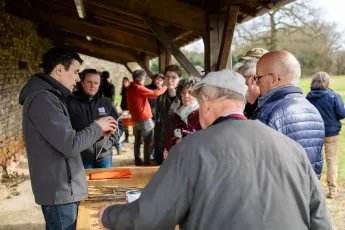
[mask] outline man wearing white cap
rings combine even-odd
[[[114,205],[103,207],[99,213],[101,226],[110,229],[134,229],[173,230],[177,224],[181,230],[208,230],[212,229],[223,230],[266,229],[264,230],[331,229],[330,221],[322,191],[317,178],[302,147],[291,139],[257,121],[248,121],[242,114],[245,104],[245,97],[247,89],[244,78],[239,74],[225,69],[218,72],[211,72],[194,86],[194,95],[199,98],[200,108],[200,122],[203,129],[188,136],[172,148],[167,159],[147,186],[142,190],[141,197],[132,203],[124,205]]]

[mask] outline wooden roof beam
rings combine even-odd
[[[77,36],[64,32],[58,31],[55,29],[39,26],[38,31],[39,36],[46,37],[61,43],[67,43],[73,46],[78,50],[84,50],[82,51],[88,50],[89,54],[93,54],[94,56],[98,56],[107,57],[106,61],[107,60],[113,61],[115,60],[123,62],[128,62],[134,60],[126,51],[120,48],[111,46],[94,40],[92,42],[85,39],[81,37]]]
[[[17,3],[14,8],[9,7],[9,12],[15,15],[48,25],[53,25],[78,34],[85,36],[89,36],[98,40],[113,44],[122,46],[147,53],[152,54],[155,56],[159,54],[159,44],[157,40],[148,39],[143,37],[126,32],[118,29],[106,27],[102,27],[83,20],[77,18],[67,17],[61,14],[57,13],[48,12],[43,9],[39,10],[38,8],[28,10],[27,8],[19,7]],[[52,14],[55,17],[51,17]]]
[[[201,75],[200,74],[194,66],[186,57],[180,50],[176,44],[169,37],[165,32],[163,27],[161,27],[155,20],[148,18],[144,18],[145,21],[150,27],[157,37],[165,47],[176,59],[185,69],[188,73],[196,77],[200,77]]]
[[[145,0],[145,4],[140,0],[125,0],[121,1],[105,0],[99,0],[95,1],[89,0],[84,0],[90,4],[91,4],[103,7],[112,10],[131,13],[131,15],[135,14],[144,17],[148,18],[155,19],[161,22],[166,22],[177,27],[183,28],[197,32],[202,34],[206,34],[206,11],[202,8],[196,7],[177,0],[166,0],[162,1],[150,0]]]

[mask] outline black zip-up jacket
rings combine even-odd
[[[102,137],[94,144],[85,150],[81,152],[83,162],[91,162],[100,161],[109,158],[112,154],[112,146],[116,144],[119,140],[124,130],[124,127],[121,119],[118,120],[119,116],[116,108],[110,98],[104,97],[102,94],[98,93],[93,97],[89,97],[81,90],[76,92],[75,92],[73,96],[67,101],[67,105],[70,116],[72,127],[77,131],[82,130],[89,125],[102,117],[111,116],[118,121],[118,129],[115,134],[111,135],[105,144],[106,137]],[[104,147],[96,160],[96,157],[102,147],[104,143]]]

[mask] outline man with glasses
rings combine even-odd
[[[156,98],[162,94],[166,91],[167,87],[165,86],[158,90],[153,90],[147,89],[144,85],[147,75],[144,70],[137,70],[132,73],[133,78],[133,82],[128,86],[126,94],[127,104],[128,102],[128,108],[134,122],[134,135],[135,139],[134,144],[134,148],[135,166],[150,165],[150,155],[152,151],[152,143],[154,124],[152,120],[152,114],[148,99],[149,98]],[[140,157],[140,151],[141,141],[143,137],[144,143],[144,164]]]
[[[262,56],[257,65],[257,74],[254,78],[260,90],[260,96],[258,100],[258,106],[251,119],[260,121],[272,128],[282,133],[296,141],[305,149],[313,168],[320,180],[323,163],[323,156],[322,149],[325,135],[323,119],[317,109],[308,101],[304,98],[302,90],[296,85],[301,75],[301,68],[299,62],[291,53],[284,51],[273,51]]]
[[[156,108],[154,138],[154,159],[159,166],[163,161],[163,153],[166,146],[166,139],[170,133],[171,125],[174,115],[177,110],[181,105],[180,99],[175,95],[180,95],[176,90],[177,86],[181,78],[181,70],[179,66],[175,65],[167,66],[164,72],[164,83],[167,87],[167,91],[163,94],[157,99]]]

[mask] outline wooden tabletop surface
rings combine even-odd
[[[152,177],[155,174],[159,167],[122,167],[125,168],[131,168],[132,178],[115,179],[95,180],[88,180],[90,173],[110,171],[116,168],[100,169],[85,169],[89,190],[93,187],[130,187],[136,187],[141,188],[145,187]],[[117,204],[121,204],[121,202],[106,202],[102,201],[100,202],[82,201],[79,207],[78,214],[77,225],[76,230],[97,230],[101,229],[98,224],[98,212],[99,208],[106,204],[110,203]]]

